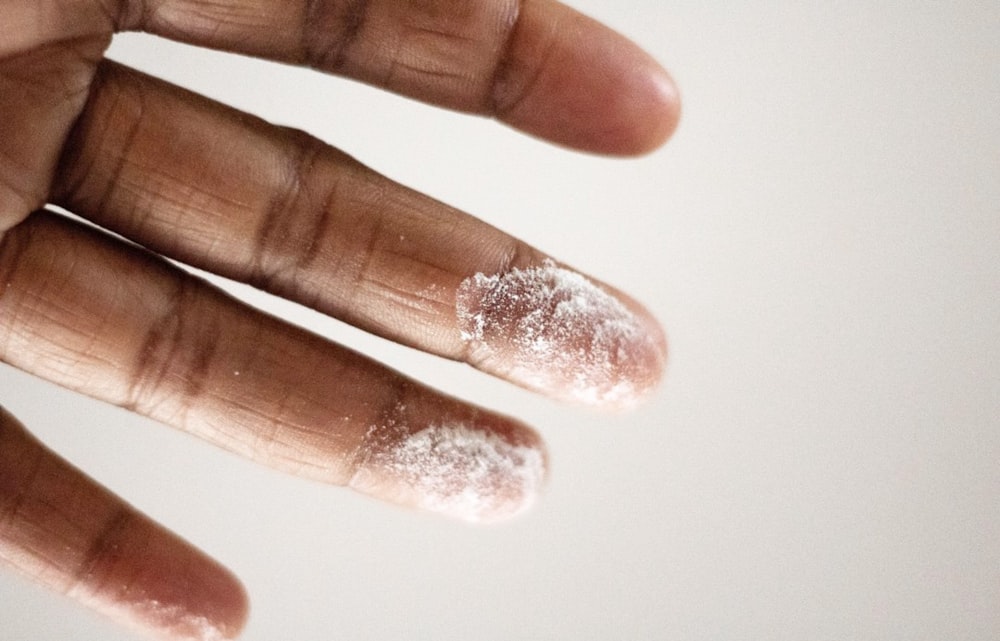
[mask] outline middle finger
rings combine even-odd
[[[614,407],[631,405],[659,382],[666,348],[657,324],[641,306],[617,291],[556,265],[540,252],[478,220],[388,180],[341,153],[300,132],[279,128],[111,62],[99,68],[90,102],[69,143],[56,179],[55,202],[162,254],[295,300],[372,332],[425,351],[470,362],[481,369],[558,398]]]

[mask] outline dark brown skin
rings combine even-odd
[[[163,255],[260,287],[394,340],[446,358],[470,361],[468,348],[456,326],[455,292],[466,278],[540,266],[546,255],[460,211],[400,186],[304,133],[275,126],[102,58],[114,32],[140,30],[199,45],[315,67],[452,109],[486,115],[554,143],[595,153],[631,155],[652,151],[671,135],[679,114],[678,95],[665,71],[628,40],[557,2],[540,0],[8,0],[0,4],[0,360],[60,384],[149,416],[271,466],[407,504],[374,469],[356,484],[362,451],[380,425],[413,431],[440,421],[461,422],[513,444],[544,450],[537,433],[516,421],[462,404],[348,350],[246,306],[166,263]],[[202,638],[210,628],[229,638],[238,634],[246,614],[246,595],[228,572],[131,508],[37,443],[12,416],[0,410],[0,561],[146,632],[170,639]],[[666,347],[657,324],[642,307],[618,291],[599,285],[622,302],[649,332],[648,350],[619,374],[641,392],[656,386]],[[144,251],[41,208],[54,203],[145,246]],[[471,363],[502,377],[512,363]]]

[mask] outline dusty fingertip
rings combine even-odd
[[[133,614],[142,622],[140,626],[153,638],[165,641],[228,641],[238,638],[245,624],[245,611],[238,621],[222,621],[200,614],[193,613],[178,606],[165,604],[155,600],[151,600],[135,605]]]
[[[146,532],[137,529],[133,538],[119,544],[120,559],[110,574],[105,571],[97,584],[89,576],[69,592],[71,596],[147,638],[165,641],[221,641],[238,638],[246,623],[249,609],[247,594],[241,582],[227,569],[174,536],[161,530],[153,529]],[[139,528],[156,528],[143,519]]]
[[[171,547],[161,548],[163,542],[152,541],[146,550],[147,560],[169,558],[176,571],[172,574],[146,574],[143,570],[135,582],[121,589],[119,594],[108,602],[106,594],[97,593],[89,597],[80,595],[83,601],[93,600],[93,606],[150,638],[166,641],[224,641],[238,638],[247,623],[249,604],[245,588],[236,576],[226,568],[192,548],[185,548],[183,552],[170,554]],[[169,547],[175,539],[171,537],[165,541]]]
[[[526,388],[560,399],[608,409],[629,409],[637,405],[657,387],[664,371],[666,356],[666,342],[662,331],[649,314],[632,302],[619,297],[580,274],[546,259],[541,265],[492,275],[476,274],[462,282],[456,294],[457,324],[463,341],[467,344],[470,362],[480,369],[503,377]]]
[[[210,609],[200,611],[179,605],[151,599],[131,604],[129,614],[136,628],[144,632],[151,638],[166,641],[229,641],[239,637],[245,626],[248,614],[245,592],[240,584],[238,599],[241,603],[225,611],[217,611]]]
[[[415,429],[401,422],[373,428],[366,439],[364,458],[350,482],[352,488],[394,502],[470,523],[487,524],[508,520],[529,510],[535,503],[545,484],[547,459],[543,445],[530,430],[497,430],[472,418],[444,418]]]

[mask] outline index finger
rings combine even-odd
[[[323,71],[345,75],[408,96],[456,110],[493,116],[516,128],[556,143],[598,153],[631,155],[647,152],[662,144],[674,130],[679,114],[679,96],[669,76],[652,58],[620,34],[554,0],[422,0],[414,2],[387,0],[123,0],[119,30],[142,30],[189,43],[314,67]]]

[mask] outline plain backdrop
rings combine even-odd
[[[990,1],[793,3],[581,0],[574,5],[631,36],[672,70],[685,98],[682,126],[669,146],[641,160],[611,160],[555,149],[487,120],[444,112],[337,78],[133,35],[116,38],[110,56],[281,124],[303,128],[399,181],[476,215],[643,299],[667,327],[672,349],[667,382],[651,402],[630,415],[595,414],[534,397],[468,369],[377,340],[304,309],[236,286],[238,295],[456,395],[522,417],[545,434],[553,459],[552,482],[543,501],[526,517],[498,528],[470,528],[264,469],[170,429],[1,367],[1,400],[47,444],[147,513],[219,559],[243,578],[253,603],[246,641],[778,640],[982,640],[1000,638],[1000,5]],[[135,637],[70,602],[8,573],[0,574],[1,641],[127,641]]]

